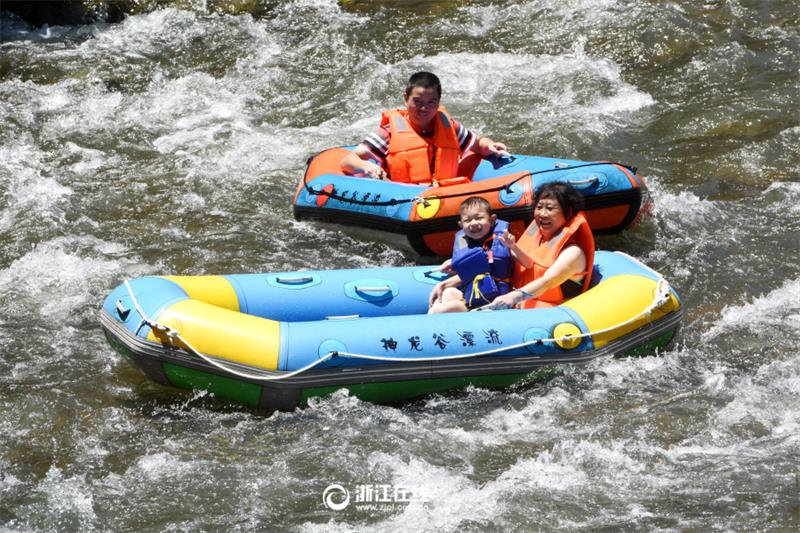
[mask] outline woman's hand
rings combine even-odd
[[[510,249],[516,244],[516,240],[513,234],[506,229],[503,233],[499,238],[503,245]]]
[[[493,301],[482,308],[483,309],[499,310],[512,308],[517,304],[521,302],[523,298],[521,293],[517,291],[512,291],[494,299]]]
[[[514,261],[526,269],[532,268],[534,262],[530,255],[519,247],[516,242],[516,238],[507,228],[499,238],[501,242],[510,252]]]

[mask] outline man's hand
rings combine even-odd
[[[374,163],[370,162],[365,162],[362,166],[365,176],[376,179],[383,180],[388,179],[388,175],[384,169],[380,166]]]

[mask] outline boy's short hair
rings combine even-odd
[[[490,216],[493,214],[493,211],[490,203],[485,199],[481,197],[477,196],[473,196],[466,199],[460,204],[459,211],[460,214],[466,210],[472,208],[478,208],[487,211]]]
[[[566,220],[570,220],[573,216],[584,208],[584,200],[582,195],[570,183],[556,182],[551,182],[545,184],[535,192],[534,208],[542,198],[551,198],[557,201],[563,213]]]
[[[435,74],[425,71],[421,71],[413,74],[409,79],[404,92],[405,96],[409,96],[411,93],[414,87],[429,88],[434,90],[440,99],[442,91],[440,80]]]

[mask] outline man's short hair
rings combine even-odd
[[[405,96],[409,96],[414,88],[417,87],[433,89],[440,99],[442,91],[440,80],[435,74],[424,71],[420,71],[411,76],[408,81],[404,92]]]

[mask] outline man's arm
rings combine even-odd
[[[371,153],[367,146],[361,143],[353,150],[349,152],[341,160],[340,165],[345,172],[352,175],[365,175],[363,176],[379,179],[389,179],[386,171],[379,165],[369,160],[371,157]]]

